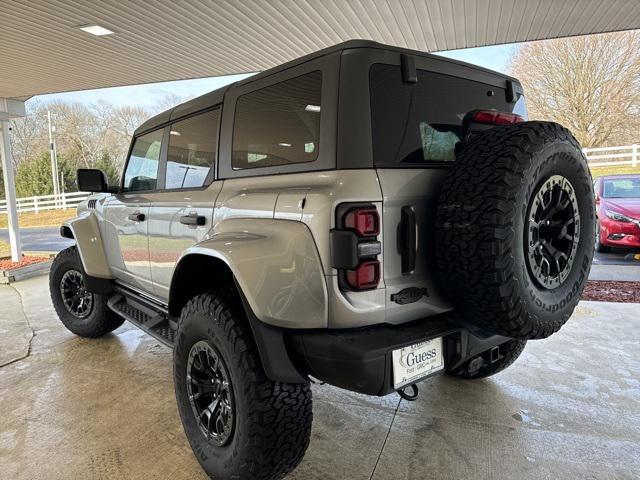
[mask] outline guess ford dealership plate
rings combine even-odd
[[[392,352],[393,362],[394,388],[397,389],[443,369],[444,363],[442,349],[442,337],[438,338],[397,349]]]

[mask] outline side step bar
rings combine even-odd
[[[108,307],[114,312],[169,347],[173,347],[177,326],[177,322],[169,317],[168,312],[160,305],[124,287],[118,285],[116,288],[117,293],[108,301]]]

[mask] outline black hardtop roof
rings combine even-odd
[[[460,65],[495,75],[519,83],[516,79],[505,74],[461,61],[416,50],[382,44],[371,40],[349,40],[306,55],[258,73],[240,81],[235,82],[180,104],[152,117],[139,126],[133,134],[137,135],[166,123],[205,109],[221,103],[227,90],[237,85],[243,85],[255,81],[315,59],[338,52],[346,50],[364,48],[372,48],[425,57]]]

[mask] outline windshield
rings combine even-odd
[[[525,98],[520,94],[516,103],[506,103],[505,89],[459,77],[419,70],[417,83],[404,83],[400,66],[377,64],[372,66],[370,76],[373,153],[376,166],[416,166],[432,164],[436,162],[449,162],[455,160],[455,150],[463,135],[462,121],[466,113],[476,109],[488,109],[519,114],[526,118]]]
[[[638,177],[632,177],[609,179],[603,179],[603,198],[640,198],[640,176]]]

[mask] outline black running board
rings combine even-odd
[[[125,288],[117,288],[117,293],[108,300],[108,307],[115,313],[136,326],[156,339],[165,345],[173,348],[176,330],[176,322],[169,317],[167,312],[159,305]]]

